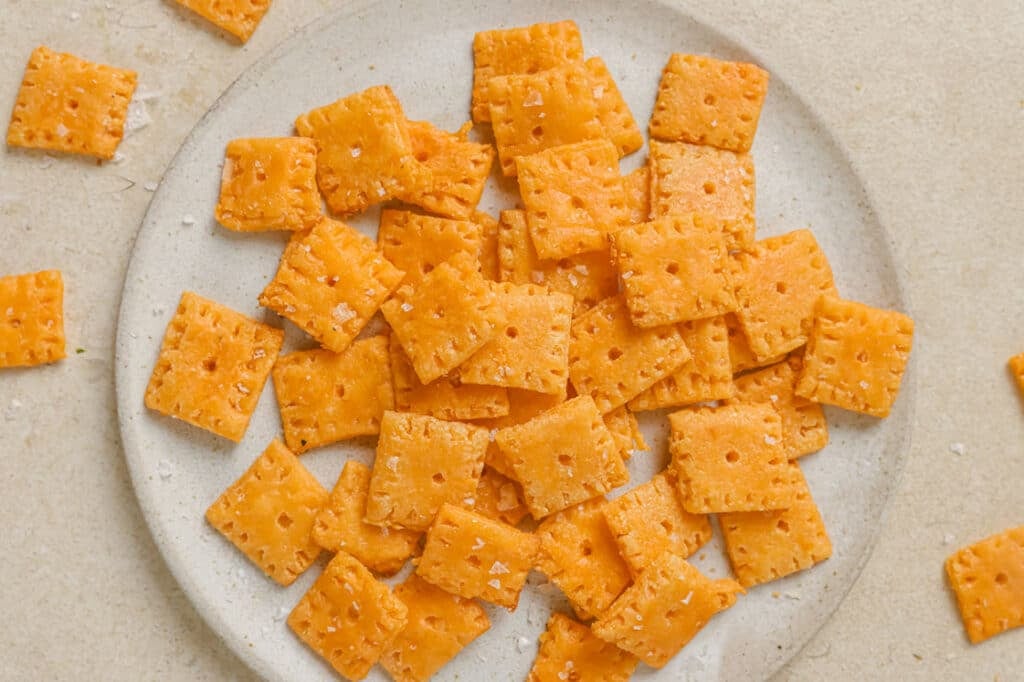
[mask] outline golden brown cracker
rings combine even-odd
[[[598,117],[608,137],[616,146],[619,156],[624,156],[640,149],[643,145],[643,136],[632,114],[607,66],[601,57],[590,57],[585,63],[598,113]]]
[[[471,124],[467,124],[455,134],[437,128],[425,121],[409,121],[407,125],[414,157],[420,166],[412,186],[402,194],[403,200],[436,214],[452,218],[467,219],[472,216],[480,199],[493,162],[495,151],[491,145],[472,142],[467,139]]]
[[[178,3],[196,13],[225,31],[235,36],[243,43],[247,41],[255,30],[269,8],[271,0],[177,0]]]
[[[33,273],[0,277],[0,368],[39,365],[58,361],[66,357],[63,312],[63,279],[60,271],[50,270]]]
[[[628,682],[638,663],[636,657],[595,636],[588,627],[556,611],[548,620],[545,632],[541,634],[539,641],[539,651],[527,678],[527,682],[554,682],[558,680],[600,680],[604,682]]]
[[[977,643],[1012,628],[1024,626],[1024,525],[996,534],[958,551],[948,558],[945,565],[949,582],[956,596],[966,633],[972,643]]]

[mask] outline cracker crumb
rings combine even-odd
[[[166,480],[170,478],[173,474],[173,465],[168,459],[160,459],[157,465],[157,472],[161,479]]]
[[[945,533],[943,537],[943,544],[948,545],[952,544],[955,540],[955,536],[951,533]]]
[[[181,223],[186,226],[191,226],[195,225],[196,221],[195,217],[189,213],[182,216]]]
[[[124,125],[124,130],[126,136],[143,129],[153,122],[146,105],[144,101],[138,98],[133,98],[129,105]]]
[[[284,620],[288,615],[290,611],[287,607],[281,606],[276,611],[273,617],[274,620],[279,622]]]
[[[530,640],[523,636],[518,636],[516,642],[516,648],[519,653],[524,653],[530,645]]]
[[[23,407],[23,403],[16,398],[11,400],[9,405],[4,412],[5,420],[8,421],[12,421],[16,418],[16,413]]]
[[[144,189],[148,192],[155,192],[159,185],[155,182],[151,181],[144,184]]]
[[[964,444],[960,442],[955,442],[950,444],[949,449],[952,453],[958,456],[963,456],[966,452],[966,448]]]
[[[800,600],[801,596],[798,592],[794,591],[786,591],[783,596],[788,599],[793,600]]]

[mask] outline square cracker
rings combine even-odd
[[[420,382],[429,383],[455,369],[492,339],[506,319],[494,283],[486,281],[479,272],[479,260],[466,254],[457,254],[434,269],[417,282],[404,284],[380,309],[413,366]]]
[[[606,65],[602,57],[590,57],[585,63],[598,113],[598,117],[608,137],[616,146],[619,156],[624,156],[640,149],[643,145],[643,136],[630,110]]]
[[[641,661],[654,668],[661,668],[697,634],[714,615],[732,606],[743,589],[733,580],[710,580],[676,553],[665,552],[638,577],[635,583],[624,591],[607,612],[591,626],[595,635],[638,657]]]
[[[573,304],[573,298],[567,294],[550,292],[545,288],[534,285],[516,285],[509,283],[496,284],[499,295],[499,304],[504,308],[506,321],[503,329],[499,329],[492,339],[462,364],[458,370],[462,381],[466,383],[508,387],[564,396],[567,389],[569,341]]]
[[[561,613],[554,612],[548,620],[545,632],[539,638],[539,651],[527,678],[527,682],[553,682],[557,680],[600,680],[604,682],[628,682],[638,663],[636,657],[595,636],[588,627]]]
[[[490,628],[490,622],[483,608],[474,601],[453,595],[427,582],[415,574],[411,574],[406,581],[395,588],[394,595],[404,603],[408,610],[408,622],[386,649],[379,662],[395,682],[426,682],[466,646]]]
[[[316,143],[309,138],[289,137],[285,138],[252,138],[231,140],[226,148],[219,200],[215,210],[216,219],[224,227],[237,231],[298,230],[311,228],[318,222],[322,214],[320,197],[316,182]]]
[[[680,327],[683,339],[692,356],[678,371],[659,381],[630,401],[628,406],[635,411],[653,410],[668,407],[681,406],[700,402],[720,400],[732,397],[735,391],[730,360],[728,330],[723,316],[683,323]]]
[[[748,151],[753,143],[761,109],[767,90],[769,73],[754,64],[722,61],[703,56],[680,54],[672,54],[663,72],[650,125],[650,135],[656,139],[688,142],[742,152]]]
[[[514,472],[495,441],[497,430],[524,423],[564,402],[565,395],[544,394],[518,389],[507,389],[509,413],[500,417],[477,420],[476,424],[488,429],[490,441],[485,459],[486,464],[505,476],[514,479]]]
[[[316,560],[321,550],[311,535],[317,513],[327,503],[328,493],[285,446],[275,439],[240,478],[225,490],[206,512],[206,520],[229,540],[272,579],[282,585],[289,585]]]
[[[647,450],[648,446],[644,439],[637,420],[634,414],[627,406],[623,405],[603,415],[603,420],[614,440],[624,461],[630,459],[634,452]]]
[[[371,475],[370,468],[359,462],[350,459],[345,464],[327,501],[316,516],[312,531],[312,537],[317,544],[331,552],[347,552],[372,571],[386,575],[391,575],[399,571],[417,549],[421,534],[413,531],[383,528],[365,523],[364,518]]]
[[[750,155],[681,143],[668,143],[651,140],[649,165],[651,169],[650,189],[652,218],[676,214],[699,213],[712,216],[720,220],[730,249],[741,249],[753,242],[756,227],[755,212],[756,186],[754,163]]]
[[[471,142],[467,138],[472,125],[467,123],[456,134],[439,129],[426,121],[409,121],[407,125],[414,157],[420,165],[414,184],[404,192],[403,200],[439,215],[459,219],[469,219],[473,214],[480,199],[493,162],[495,150],[491,145]]]
[[[618,547],[602,513],[607,504],[602,496],[571,507],[546,518],[534,532],[540,540],[541,549],[537,566],[568,598],[578,617],[585,619],[596,617],[603,613],[631,581],[629,569],[619,554]]]
[[[427,581],[453,594],[468,598],[480,598],[511,610],[515,610],[524,583],[537,558],[540,541],[531,534],[519,531],[508,525],[450,504],[444,504],[427,534],[423,554],[415,572]]]
[[[611,236],[613,257],[621,277],[626,301],[633,324],[642,327],[652,327],[718,316],[735,310],[736,304],[730,280],[730,263],[727,241],[723,233],[721,222],[712,217],[699,214],[679,214],[624,228]]]
[[[283,331],[258,322],[192,292],[185,292],[173,317],[167,327],[161,349],[145,394],[145,406],[158,412],[189,423],[236,442],[241,440],[283,343]]]
[[[471,508],[475,505],[474,496],[482,471],[488,440],[487,430],[462,423],[439,420],[429,416],[404,413],[386,412],[383,417],[366,507],[365,520],[372,525],[403,528],[422,531],[429,527],[442,504],[449,502]]]
[[[285,249],[276,275],[259,296],[259,303],[293,322],[329,350],[339,353],[345,350],[402,280],[404,273],[393,266],[380,254],[372,240],[343,223],[324,218],[311,230],[294,234]]]
[[[603,513],[609,528],[617,543],[619,552],[635,578],[664,552],[670,551],[684,558],[690,556],[711,539],[712,530],[708,516],[703,514],[691,514],[684,509],[678,496],[674,474],[669,469],[605,505]]]
[[[301,115],[294,124],[300,136],[313,138],[318,146],[317,177],[319,186],[331,211],[342,216],[358,213],[375,204],[393,198],[400,198],[419,185],[422,167],[416,160],[404,113],[398,100],[388,86],[375,86]]]
[[[634,398],[659,380],[679,370],[691,357],[679,329],[674,325],[641,329],[632,325],[623,296],[617,296],[605,300],[573,321],[569,371],[572,384],[579,394],[591,396],[602,413],[610,411]]]
[[[272,374],[286,442],[291,450],[296,453],[358,436],[378,434],[383,411],[394,409],[394,400],[388,350],[388,340],[384,335],[356,341],[340,354],[321,349],[296,352],[281,356],[274,365]]]
[[[670,450],[684,509],[692,513],[710,513],[740,511],[763,511],[788,508],[794,502],[798,487],[782,442],[781,418],[769,405],[750,405],[686,408],[670,415],[671,435]]]
[[[574,314],[579,314],[618,292],[618,277],[608,249],[580,254],[558,260],[541,260],[537,254],[529,234],[525,211],[519,210],[506,210],[501,212],[498,236],[498,252],[501,280],[517,284],[533,284],[547,286],[550,290],[570,294],[575,300]]]
[[[575,22],[567,20],[553,23],[540,23],[525,27],[484,31],[475,34],[473,43],[474,65],[472,96],[472,119],[477,122],[491,121],[488,92],[488,83],[494,76],[535,73],[566,64],[583,62],[583,47],[579,30]]]
[[[193,11],[225,31],[235,36],[243,43],[247,41],[255,30],[269,8],[271,0],[176,0],[179,4]]]
[[[476,491],[474,511],[479,514],[513,526],[517,525],[529,512],[525,505],[521,486],[516,482],[500,473],[495,469],[489,466],[485,466]]]
[[[623,183],[630,224],[637,224],[649,221],[651,217],[651,172],[649,163],[623,176]]]
[[[392,333],[390,341],[390,359],[395,398],[395,410],[399,412],[411,412],[428,415],[445,420],[458,421],[500,417],[510,413],[508,391],[503,387],[474,385],[462,383],[457,370],[428,384],[421,383],[396,337]]]
[[[803,229],[755,242],[749,249],[735,255],[733,278],[738,306],[736,317],[751,349],[759,361],[787,353],[805,344],[811,331],[816,301],[821,296],[836,293],[832,272],[827,259],[810,230]]]
[[[344,552],[338,552],[293,610],[287,620],[288,626],[312,649],[324,658],[339,673],[349,680],[362,680],[378,661],[390,643],[405,626],[408,618],[408,609],[386,584],[380,582],[356,559]]]
[[[788,509],[762,512],[726,513],[719,515],[718,520],[733,571],[741,585],[747,587],[771,581],[811,567],[831,556],[832,547],[818,508],[810,494],[806,481],[795,462],[791,462],[797,489],[796,497]]]
[[[417,282],[454,254],[465,253],[476,259],[480,258],[483,236],[482,225],[469,220],[457,220],[417,214],[412,212],[385,208],[381,213],[377,237],[378,244],[385,257],[395,266],[406,273],[404,282],[409,283]]]
[[[538,256],[544,259],[556,259],[607,248],[607,235],[628,223],[628,210],[615,147],[607,140],[600,139],[552,147],[536,153],[515,158],[522,200],[525,206],[530,235]]]
[[[1008,367],[1023,395],[1024,393],[1024,353],[1010,358],[1008,362]]]
[[[112,159],[123,136],[129,104],[137,82],[137,74],[133,71],[88,62],[70,54],[54,52],[41,45],[31,54],[14,106],[7,133],[7,145],[90,155],[103,159]]]
[[[557,406],[525,423],[505,428],[496,433],[495,441],[511,467],[517,480],[522,484],[527,505],[535,519],[539,519],[605,493],[628,482],[629,476],[614,440],[604,423],[594,401],[588,396],[580,396]]]
[[[729,336],[729,355],[733,373],[735,375],[745,371],[777,364],[786,358],[785,353],[760,360],[756,357],[751,349],[744,333],[735,314],[731,313],[724,316]]]
[[[63,279],[60,271],[51,270],[33,273],[0,277],[0,368],[22,366],[31,366],[55,362],[66,357],[63,317]]]
[[[956,596],[964,627],[971,642],[977,643],[1012,628],[1024,626],[1024,525],[994,535],[958,551],[947,559],[945,567],[950,584]]]
[[[801,397],[878,417],[887,417],[896,399],[911,351],[914,326],[912,319],[898,312],[880,309],[826,295],[821,297],[815,309],[814,323],[796,387],[796,394]]]
[[[826,419],[821,406],[795,394],[796,381],[802,367],[802,358],[793,355],[787,360],[767,368],[738,377],[735,382],[736,391],[735,398],[728,403],[758,403],[771,405],[781,416],[783,443],[788,459],[793,459],[819,451],[827,445],[829,437]]]
[[[490,115],[500,163],[504,176],[515,176],[517,171],[515,157],[534,154],[548,148],[590,140],[604,139],[606,134],[599,118],[588,73],[582,64],[572,64],[528,75],[511,75],[492,78],[488,83]]]

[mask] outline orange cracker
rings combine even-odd
[[[482,236],[480,255],[481,272],[486,280],[501,281],[499,255],[499,221],[486,213],[478,211],[474,213],[472,220],[481,226]]]
[[[226,149],[219,200],[215,210],[216,220],[225,227],[237,231],[299,230],[313,227],[321,217],[321,202],[316,183],[316,144],[308,138],[290,137],[286,138],[252,138],[231,140]]]
[[[648,446],[644,439],[636,417],[630,409],[623,405],[603,415],[603,420],[614,440],[623,460],[629,460],[634,452],[647,450]]]
[[[273,369],[274,385],[281,416],[286,443],[293,452],[301,453],[312,448],[359,436],[379,434],[380,420],[384,411],[393,409],[394,403],[388,352],[388,340],[384,335],[356,341],[341,354],[321,349],[296,352],[279,357]]]
[[[611,236],[613,259],[617,264],[632,322],[640,327],[651,327],[718,316],[735,310],[736,304],[729,278],[730,264],[727,242],[718,219],[699,214],[680,214],[626,227]]]
[[[573,303],[572,297],[562,293],[553,293],[542,287],[502,283],[495,286],[499,293],[499,303],[504,309],[507,321],[491,340],[459,367],[460,379],[466,383],[518,388],[542,393],[565,395],[568,379],[568,352]]]
[[[580,395],[591,395],[601,412],[607,412],[627,402],[658,381],[680,369],[691,357],[678,328],[674,325],[641,329],[633,326],[623,297],[617,296],[604,301],[573,321],[569,368],[572,384]]]
[[[377,238],[378,244],[385,257],[395,266],[406,273],[405,282],[416,282],[454,254],[465,253],[474,258],[479,258],[482,244],[482,225],[468,220],[457,220],[421,215],[407,211],[384,209],[381,214]]]
[[[476,420],[476,424],[488,429],[490,441],[485,459],[486,464],[505,476],[514,479],[515,474],[495,441],[497,430],[524,423],[564,402],[566,396],[539,393],[517,389],[509,389],[507,393],[509,407],[508,414],[495,418]]]
[[[762,511],[788,508],[795,500],[797,491],[796,482],[782,443],[781,417],[768,405],[729,405],[715,408],[686,408],[670,415],[671,433],[670,449],[684,509],[692,513],[705,513],[739,511]]]
[[[457,371],[426,384],[421,383],[396,337],[391,334],[390,347],[390,358],[395,397],[395,410],[401,412],[411,412],[429,415],[440,419],[457,421],[499,417],[509,414],[509,402],[508,391],[503,387],[463,384]]]
[[[735,390],[732,377],[732,369],[729,353],[729,337],[724,316],[683,323],[680,331],[692,357],[678,371],[659,381],[630,401],[628,406],[636,412],[724,399],[733,396]]]
[[[636,169],[623,177],[623,183],[630,224],[637,224],[649,221],[651,217],[651,173],[649,164]]]
[[[619,552],[635,577],[664,552],[669,551],[685,558],[691,555],[711,539],[712,529],[707,515],[689,513],[683,508],[676,489],[676,483],[670,470],[653,477],[650,481],[634,488],[605,506],[603,513],[609,528],[618,545]]]
[[[624,591],[607,612],[591,626],[595,635],[638,657],[641,661],[654,668],[661,668],[697,634],[714,615],[735,604],[737,593],[743,593],[742,587],[733,580],[710,580],[676,553],[665,552],[638,577],[635,583]]]
[[[585,63],[598,113],[599,119],[608,137],[616,146],[619,156],[624,156],[640,149],[643,145],[643,136],[629,108],[616,84],[603,59],[599,57],[588,58]]]
[[[255,30],[269,8],[271,0],[177,0],[178,3],[196,13],[225,31],[235,36],[243,43],[247,41]]]
[[[310,231],[296,233],[286,247],[276,275],[259,296],[259,302],[299,326],[326,348],[339,353],[345,350],[402,280],[404,273],[393,266],[378,252],[373,241],[343,223],[324,218]]]
[[[805,344],[811,331],[815,304],[821,295],[836,293],[832,272],[827,260],[810,230],[803,229],[759,241],[736,256],[732,280],[734,284],[738,306],[736,316],[755,358],[763,360],[789,352]]]
[[[599,139],[548,148],[528,156],[521,156],[515,159],[522,199],[526,208],[528,224],[533,245],[540,259],[555,259],[606,248],[608,233],[616,231],[628,222],[628,210],[615,146],[607,140]]]
[[[956,596],[965,630],[972,643],[978,643],[1012,628],[1024,626],[1024,525],[994,535],[958,551],[948,558],[945,565],[950,584]]]
[[[794,461],[790,464],[797,482],[797,493],[789,509],[763,512],[727,513],[720,514],[718,519],[734,574],[744,587],[765,583],[808,568],[831,557],[832,547],[819,511],[812,497],[798,465]]]
[[[450,133],[439,129],[425,121],[409,121],[407,125],[414,157],[420,164],[417,180],[402,196],[403,200],[439,215],[465,220],[472,216],[482,194],[494,157],[494,149],[491,145],[475,143],[468,140],[468,135],[472,125],[467,122],[457,133]]]
[[[575,22],[566,20],[554,23],[540,23],[525,27],[478,32],[475,36],[473,45],[474,63],[472,98],[472,119],[477,122],[487,122],[491,120],[488,92],[488,84],[491,78],[502,75],[535,73],[566,64],[583,62],[583,47],[579,30]]]
[[[283,343],[283,331],[255,321],[226,307],[190,292],[185,292],[174,316],[168,325],[161,349],[145,394],[145,406],[158,412],[189,423],[236,442],[241,440]]]
[[[344,552],[338,552],[293,610],[287,620],[288,625],[308,646],[325,659],[339,673],[349,680],[362,680],[408,622],[408,609],[386,584],[380,582],[356,559]]]
[[[451,593],[469,599],[478,597],[513,611],[517,607],[519,596],[528,574],[536,562],[539,549],[539,540],[531,534],[519,531],[511,526],[450,504],[445,504],[441,508],[434,523],[427,532],[425,545],[416,572],[423,579]]]
[[[604,423],[594,401],[588,396],[580,396],[557,406],[525,423],[505,428],[496,433],[495,441],[515,474],[515,479],[522,484],[527,505],[535,519],[539,519],[609,491],[628,482],[629,476],[614,440]]]
[[[366,507],[365,520],[374,525],[424,531],[430,525],[442,504],[448,502],[471,508],[475,505],[474,495],[481,475],[488,441],[487,430],[458,422],[439,420],[429,416],[404,413],[384,412]]]
[[[419,186],[422,167],[416,160],[402,107],[389,86],[375,86],[302,115],[294,123],[300,135],[313,138],[318,146],[317,177],[319,186],[331,211],[342,216],[361,212],[371,205],[393,198],[400,198]]]
[[[1024,395],[1024,353],[1010,358],[1008,365],[1009,369],[1022,393]]]
[[[738,377],[735,382],[736,390],[735,403],[768,403],[779,413],[782,423],[783,444],[788,458],[792,459],[819,451],[827,445],[829,437],[826,419],[821,406],[795,394],[796,381],[802,367],[802,360],[798,357],[792,357],[787,360],[765,369]]]
[[[507,177],[516,175],[515,157],[534,154],[549,148],[590,140],[604,139],[606,135],[599,118],[588,73],[582,64],[573,64],[532,74],[499,76],[487,82],[491,121],[502,171]]]
[[[568,598],[576,614],[582,619],[594,618],[604,612],[631,581],[629,569],[619,553],[615,539],[608,527],[602,512],[607,503],[603,498],[595,498],[550,516],[539,525],[535,533],[541,542],[541,551],[537,566]]]
[[[911,351],[914,323],[912,319],[898,312],[873,308],[860,303],[842,300],[834,296],[823,296],[816,305],[814,324],[796,388],[796,395],[816,402],[829,404],[877,417],[887,417],[897,396]]]
[[[225,490],[206,512],[206,520],[228,539],[271,578],[281,585],[289,585],[316,560],[321,550],[311,535],[317,513],[327,503],[328,493],[287,448],[275,439],[240,478]]]
[[[479,271],[479,260],[464,253],[457,254],[437,267],[417,282],[403,285],[380,309],[413,366],[421,382],[428,383],[446,374],[460,365],[492,339],[506,319],[495,286],[483,278]]]
[[[379,661],[395,682],[426,682],[466,646],[490,628],[490,622],[483,608],[474,601],[455,596],[425,581],[413,573],[406,581],[395,588],[394,593],[408,608],[408,623],[387,647]]]
[[[544,261],[538,257],[529,234],[525,211],[517,210],[506,210],[501,212],[498,237],[498,251],[501,279],[516,284],[534,284],[546,286],[551,290],[572,295],[576,303],[574,311],[577,315],[601,301],[616,294],[618,290],[618,276],[607,249],[576,255],[556,261]]]
[[[769,80],[769,73],[754,64],[722,61],[703,56],[672,54],[664,70],[650,124],[650,133],[653,138],[686,142],[742,152],[748,151],[752,145]]]
[[[26,68],[7,132],[7,145],[90,155],[103,159],[112,159],[123,136],[129,104],[137,83],[137,76],[134,71],[88,62],[70,54],[54,52],[41,45],[33,51]]]
[[[548,621],[545,632],[541,634],[539,641],[540,646],[538,654],[527,678],[527,682],[554,682],[558,680],[575,680],[579,681],[598,680],[605,682],[628,682],[638,662],[634,656],[595,636],[588,627],[563,614],[554,612]]]
[[[652,140],[650,144],[650,179],[651,213],[654,218],[675,214],[701,213],[720,219],[730,249],[743,248],[753,242],[756,227],[755,212],[756,184],[753,160],[749,155],[681,143],[669,143]]]
[[[371,475],[370,468],[356,461],[350,459],[345,464],[329,498],[315,518],[312,534],[314,541],[326,550],[334,552],[344,551],[350,554],[371,570],[386,575],[397,573],[416,550],[421,533],[399,529],[388,529],[368,524],[363,521]]]
[[[33,273],[0,277],[0,368],[39,365],[58,361],[66,357],[63,317],[63,279],[60,271],[51,270]]]
[[[763,360],[758,360],[751,349],[744,333],[734,313],[724,315],[729,336],[729,353],[732,370],[734,375],[749,370],[769,366],[780,362],[786,358],[786,354],[772,356]]]
[[[484,516],[515,526],[529,513],[525,505],[521,486],[516,482],[500,473],[495,469],[489,466],[485,466],[476,491],[474,511]]]

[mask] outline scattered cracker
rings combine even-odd
[[[1024,353],[1013,357],[1008,362],[1008,366],[1018,386],[1024,395]]]
[[[63,315],[63,279],[60,271],[51,270],[33,273],[0,277],[0,368],[37,365],[55,362],[66,357]]]
[[[565,395],[545,394],[510,388],[507,393],[509,409],[508,414],[495,418],[477,420],[476,424],[489,430],[489,444],[485,460],[486,464],[505,476],[514,479],[515,474],[495,441],[497,432],[507,427],[524,423],[564,402]]]
[[[614,440],[623,460],[629,460],[634,452],[647,450],[648,446],[644,439],[636,417],[630,409],[623,405],[603,415],[603,420]]]
[[[1024,626],[1024,525],[992,536],[960,550],[946,560],[946,571],[951,586],[956,596],[964,626],[971,643],[978,643],[1012,628]]]
[[[500,473],[495,469],[489,466],[485,466],[474,497],[475,501],[474,511],[486,517],[494,519],[510,525],[515,526],[529,513],[524,500],[521,486],[516,482]]]
[[[649,165],[643,165],[623,177],[623,183],[630,224],[637,224],[649,221],[651,217],[651,174]]]
[[[638,662],[636,658],[615,646],[596,637],[589,628],[560,613],[552,614],[539,640],[540,647],[534,663],[527,678],[527,682],[554,682],[558,680],[600,680],[604,682],[628,682]]]
[[[735,315],[731,313],[725,316],[729,337],[729,353],[732,370],[734,375],[752,369],[770,366],[782,361],[786,358],[786,354],[772,356],[763,360],[758,360],[751,349],[744,333]]]
[[[494,149],[491,145],[475,143],[467,139],[472,124],[467,124],[455,134],[438,129],[427,121],[407,122],[413,155],[421,167],[416,182],[403,195],[403,200],[439,215],[466,220],[472,216],[481,197],[494,157]]]
[[[468,220],[457,220],[421,215],[407,211],[384,209],[381,213],[377,241],[385,257],[395,266],[406,273],[405,283],[417,282],[454,254],[464,253],[479,260],[482,244],[482,225]]]
[[[601,57],[593,57],[586,60],[585,65],[590,81],[599,119],[609,139],[615,144],[619,156],[624,156],[640,149],[643,145],[643,136],[632,114],[607,66]]]
[[[269,8],[271,0],[177,0],[178,3],[196,13],[225,31],[235,36],[243,43],[247,42]]]

